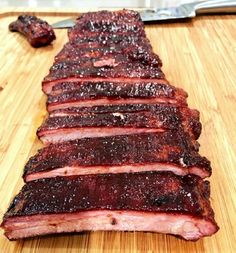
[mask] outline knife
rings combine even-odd
[[[210,0],[208,1],[194,2],[186,4],[183,4],[177,7],[166,8],[156,9],[146,9],[140,12],[141,17],[143,22],[173,20],[177,20],[181,19],[192,18],[198,14],[209,13],[236,13],[236,0]],[[75,26],[75,19],[67,19],[59,22],[52,24],[53,29],[68,28]]]

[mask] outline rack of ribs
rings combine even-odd
[[[54,40],[56,39],[55,33],[54,32],[52,28],[47,22],[40,19],[34,16],[26,15],[20,15],[16,21],[12,22],[9,26],[9,30],[13,32],[18,32],[24,35],[27,39],[31,46],[36,48],[48,45]]]
[[[74,27],[68,31],[69,41],[56,56],[54,63],[42,83],[42,90],[47,96],[47,104],[48,116],[36,133],[45,145],[25,165],[23,176],[25,185],[13,201],[5,215],[1,226],[10,240],[55,233],[103,230],[128,231],[149,231],[176,235],[188,240],[194,240],[214,234],[219,229],[214,219],[214,213],[210,205],[210,184],[204,179],[211,175],[212,169],[209,160],[198,153],[199,147],[198,139],[202,130],[198,111],[187,107],[187,92],[170,84],[161,69],[162,63],[159,57],[153,51],[150,43],[145,34],[144,27],[138,12],[123,10],[114,12],[104,11],[87,13],[78,18]]]

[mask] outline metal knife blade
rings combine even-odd
[[[68,18],[70,19],[66,19],[55,23],[51,25],[54,29],[58,29],[69,28],[73,27],[75,24],[75,19]]]
[[[236,13],[236,0],[211,0],[209,1],[194,2],[187,4],[183,4],[177,7],[168,8],[154,9],[147,9],[140,12],[141,17],[143,22],[157,21],[174,20],[178,21],[180,19],[192,18],[201,13]],[[66,19],[52,24],[53,29],[68,28],[75,26],[75,19]]]

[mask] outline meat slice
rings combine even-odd
[[[134,104],[129,104],[109,105],[111,104],[95,106],[83,107],[71,107],[63,109],[60,109],[50,112],[49,116],[52,117],[56,117],[61,116],[59,117],[68,116],[76,116],[81,114],[94,113],[98,114],[113,113],[127,113],[140,112],[152,110],[152,108],[158,107],[175,106],[177,107],[179,105],[161,104],[143,104],[138,103]],[[199,121],[199,115],[196,114],[200,114],[195,110],[191,110],[195,112],[196,116],[195,116]]]
[[[35,180],[39,178],[71,175],[77,175],[105,173],[140,172],[141,171],[171,171],[179,175],[185,175],[189,173],[195,174],[203,178],[211,175],[211,168],[210,163],[205,157],[201,157],[196,151],[191,140],[181,130],[173,131],[139,134],[91,138],[87,138],[50,145],[38,151],[38,153],[29,160],[24,169],[24,176],[25,181]]]
[[[54,32],[52,28],[47,22],[40,19],[34,16],[26,15],[20,15],[17,20],[13,22],[9,25],[9,30],[15,32],[19,32],[25,36],[32,47],[36,47],[35,48],[44,46],[49,45],[52,41],[56,39],[55,33]]]
[[[98,137],[107,136],[153,132],[162,132],[168,130],[176,130],[183,128],[188,135],[193,139],[197,139],[201,132],[201,124],[199,121],[199,113],[195,110],[191,110],[187,108],[173,106],[171,105],[148,105],[144,111],[120,113],[122,112],[106,113],[86,113],[69,116],[49,117],[37,131],[38,136],[44,144],[60,142],[89,137]]]
[[[170,85],[166,79],[161,77],[159,78],[154,79],[126,78],[99,78],[89,77],[85,78],[75,77],[71,77],[67,78],[61,78],[57,80],[49,81],[44,80],[42,83],[42,89],[45,94],[50,95],[58,95],[63,91],[72,91],[78,89],[81,84],[86,86],[90,83],[96,84],[97,83],[107,83],[107,84],[111,83],[118,84],[116,85],[117,87],[119,83],[129,85],[125,83],[129,83],[132,86],[134,86],[140,83],[148,83],[152,86],[154,86],[158,84],[166,84],[166,91],[172,87],[175,89],[180,89]],[[186,98],[187,95],[186,92],[182,90],[182,92]],[[64,86],[68,86],[64,88],[61,87]]]
[[[125,58],[121,59],[117,58],[115,57],[105,58],[103,64],[96,65],[96,63],[101,61],[103,59],[99,59],[96,61],[86,61],[86,59],[82,59],[79,61],[65,61],[56,63],[51,67],[50,72],[44,79],[44,82],[62,81],[68,78],[86,78],[85,81],[89,78],[97,78],[101,77],[106,78],[141,78],[162,79],[165,77],[163,73],[159,67],[150,66],[145,63],[137,62],[138,61],[130,62],[125,61]]]
[[[70,29],[68,33],[69,39],[71,41],[75,41],[77,37],[88,37],[94,35],[100,34],[105,32],[111,34],[115,34],[119,33],[124,34],[129,33],[137,35],[141,37],[145,35],[144,27],[139,14],[137,12],[126,10],[113,12],[105,11],[100,11],[98,16],[98,12],[93,12],[87,13],[78,18],[75,26]]]
[[[145,82],[141,81],[133,82],[110,82],[106,81],[100,82],[64,82],[60,83],[53,87],[48,98],[47,102],[48,110],[51,111],[57,109],[64,108],[75,104],[78,106],[85,103],[89,100],[93,100],[93,102],[102,103],[100,99],[113,101],[115,103],[124,103],[124,101],[119,98],[127,99],[131,103],[136,103],[144,98],[148,102],[152,100],[157,102],[164,103],[169,103],[186,105],[186,99],[187,95],[182,89],[176,88],[170,85],[165,80],[161,80],[157,82]]]
[[[86,81],[62,82],[57,84],[53,86],[51,90],[43,89],[43,90],[49,97],[48,103],[60,101],[61,102],[68,98],[78,97],[76,98],[79,99],[97,97],[138,97],[155,97],[160,96],[168,98],[175,98],[182,102],[182,103],[186,103],[187,94],[184,90],[175,87],[169,84],[167,80],[161,79],[157,81],[128,80],[121,82],[114,80],[106,80],[102,81],[96,80]]]
[[[47,87],[44,87],[45,92],[49,92],[53,95],[48,95],[47,108],[50,113],[55,110],[68,108],[71,107],[87,107],[103,105],[141,104],[148,104],[165,103],[180,105],[186,105],[187,94],[182,89],[176,88],[168,84],[165,80],[153,81],[139,81],[141,80],[133,82],[120,82],[104,81],[98,82],[94,81],[82,82],[65,82],[59,83],[48,90]]]
[[[131,98],[123,99],[125,98],[115,99],[104,98],[94,99],[90,99],[78,101],[70,101],[63,103],[56,103],[48,104],[47,107],[48,112],[50,113],[56,110],[65,109],[72,107],[82,108],[87,107],[96,107],[104,105],[111,106],[122,106],[125,104],[131,105],[140,104],[148,104],[152,105],[159,103],[171,103],[175,104],[178,102],[176,101],[177,100],[157,98],[140,98],[139,99]]]
[[[61,51],[55,58],[55,62],[59,62],[63,61],[67,59],[73,60],[78,60],[81,58],[85,59],[90,60],[98,58],[106,58],[104,57],[110,58],[114,56],[118,57],[125,57],[127,61],[131,60],[135,60],[145,62],[148,64],[155,66],[161,66],[161,61],[157,55],[152,52],[152,49],[147,39],[145,38],[140,41],[141,42],[130,44],[124,42],[117,44],[111,43],[105,46],[98,42],[85,44],[85,46],[83,42],[82,44],[67,43]]]
[[[91,36],[93,35],[87,36],[80,36],[78,37],[73,41],[68,42],[77,48],[85,47],[89,47],[104,46],[104,47],[109,46],[118,45],[124,48],[131,46],[147,44],[146,45],[150,48],[146,51],[150,52],[152,49],[150,42],[145,35],[145,37],[138,36],[134,34],[130,33],[129,34],[115,33],[104,33],[104,32]],[[160,66],[162,65],[161,63]]]
[[[218,227],[214,219],[214,214],[209,201],[209,182],[201,180],[198,176],[190,175],[181,177],[167,172],[147,172],[143,173],[105,174],[84,176],[62,177],[38,180],[27,183],[13,201],[4,217],[1,227],[5,229],[5,235],[11,240],[41,235],[57,233],[105,230],[128,231],[147,231],[171,234],[180,236],[187,240],[197,240],[205,236],[209,236],[217,232]]]

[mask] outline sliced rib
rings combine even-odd
[[[120,78],[111,78],[105,77],[101,78],[97,77],[98,78],[90,77],[83,78],[77,77],[64,77],[66,78],[62,78],[53,80],[47,80],[49,81],[44,80],[42,83],[42,89],[45,94],[52,95],[56,95],[60,94],[63,90],[62,86],[67,86],[67,91],[69,91],[71,85],[71,91],[77,89],[80,84],[94,83],[96,86],[96,83],[111,83],[118,84],[129,83],[135,85],[137,85],[137,83],[151,83],[155,85],[155,83],[158,84],[169,84],[167,80],[164,78],[149,79],[141,78],[143,79],[137,78],[122,77]],[[183,90],[183,94],[187,95],[188,94],[184,91]],[[176,89],[174,86],[168,85],[175,88]]]
[[[144,82],[141,81],[132,83],[128,82],[124,83],[118,82],[64,82],[57,85],[53,87],[51,93],[48,97],[47,104],[49,111],[74,106],[84,106],[87,104],[92,105],[100,104],[105,102],[110,104],[135,103],[142,103],[141,100],[145,103],[170,103],[175,104],[186,105],[186,99],[187,95],[182,89],[176,88],[162,81],[158,82]]]
[[[149,105],[146,110],[142,111],[121,113],[122,112],[106,113],[86,113],[74,115],[51,117],[47,118],[41,127],[38,129],[37,134],[41,141],[45,144],[60,142],[89,137],[96,137],[109,136],[140,133],[157,132],[169,130],[176,130],[183,128],[187,134],[188,133],[191,138],[196,139],[198,138],[201,132],[201,124],[199,121],[199,113],[195,110],[191,110],[187,108],[168,105]]]
[[[50,113],[56,110],[65,109],[72,107],[82,108],[85,107],[96,107],[104,105],[111,106],[122,106],[125,104],[133,105],[137,104],[142,104],[153,105],[158,103],[163,104],[168,103],[173,104],[177,104],[177,101],[173,99],[168,99],[160,98],[156,97],[158,98],[142,98],[138,99],[132,98],[123,99],[125,98],[115,99],[104,98],[81,100],[82,101],[77,100],[73,101],[68,101],[64,103],[58,103],[48,104],[47,107],[48,112]]]
[[[168,106],[172,107],[178,107],[178,105],[166,104],[142,104],[139,103],[135,104],[126,104],[112,105],[108,104],[96,106],[82,107],[71,107],[63,109],[60,109],[50,112],[49,116],[51,117],[64,116],[76,116],[80,114],[94,113],[98,114],[111,113],[125,113],[140,112],[152,110],[152,108],[159,107],[164,107]],[[199,119],[199,112],[196,110],[191,110],[192,113],[196,114],[195,116],[198,121]]]
[[[127,34],[136,35],[142,37],[146,37],[143,24],[139,14],[132,11],[124,10],[122,11],[111,12],[107,11],[100,11],[98,16],[97,12],[93,12],[87,13],[78,18],[75,26],[70,29],[68,33],[69,39],[71,42],[76,40],[77,37],[88,37],[99,34],[103,33],[114,34]]]
[[[211,168],[210,163],[205,157],[201,157],[196,151],[192,142],[185,133],[179,130],[177,131],[172,131],[141,134],[104,137],[88,138],[60,143],[56,144],[52,144],[38,151],[38,153],[29,160],[24,169],[24,179],[27,181],[45,177],[54,177],[60,175],[78,175],[104,173],[110,173],[133,172],[156,170],[157,171],[171,171],[179,175],[185,175],[189,173],[195,174],[203,178],[211,175]]]
[[[217,232],[218,227],[214,219],[214,214],[209,201],[209,182],[201,180],[199,177],[192,175],[182,177],[166,172],[144,172],[146,173],[113,174],[65,177],[61,177],[37,180],[27,183],[13,201],[4,217],[2,225],[5,231],[5,235],[11,240],[47,234],[73,232],[104,230],[127,231],[146,231],[157,232],[176,235],[180,236],[187,240],[197,240],[202,237],[211,235]]]
[[[108,33],[100,33],[93,36],[81,36],[77,37],[75,41],[70,41],[69,44],[72,44],[74,48],[78,49],[87,47],[88,48],[95,48],[100,46],[107,47],[116,46],[120,46],[123,50],[123,48],[127,48],[132,45],[135,49],[136,46],[143,46],[147,47],[147,53],[149,53],[152,51],[152,47],[147,37],[141,37],[130,33],[128,34],[124,34],[118,33],[120,34]],[[159,57],[159,66],[162,66],[162,63]]]
[[[98,58],[110,58],[114,56],[119,57],[124,57],[127,61],[131,60],[135,60],[145,62],[148,64],[155,66],[161,66],[161,61],[157,55],[153,53],[152,48],[149,42],[145,37],[138,42],[132,43],[128,43],[125,41],[121,41],[118,45],[112,42],[105,46],[98,42],[82,44],[67,43],[55,58],[55,62],[59,62],[63,61],[67,59],[72,60],[78,60],[81,58],[85,59],[90,60]]]
[[[44,82],[49,82],[65,80],[67,78],[86,78],[85,81],[87,81],[87,78],[138,78],[145,79],[149,78],[154,79],[162,79],[165,77],[163,73],[159,67],[155,67],[144,64],[140,62],[128,62],[128,63],[123,60],[118,59],[114,58],[109,58],[109,63],[105,63],[101,65],[96,65],[101,59],[92,62],[81,59],[80,61],[67,61],[56,63],[51,67],[50,72],[44,79]]]
[[[118,81],[114,80],[105,79],[101,81],[95,79],[90,81],[79,81],[63,82],[59,83],[52,87],[49,93],[47,89],[43,90],[49,97],[49,102],[53,102],[62,101],[68,97],[73,97],[77,96],[77,99],[83,99],[97,97],[155,97],[159,96],[169,98],[175,98],[181,101],[186,102],[187,93],[183,90],[175,87],[169,84],[167,80],[161,79],[157,81],[146,80],[134,80],[130,79],[125,81],[119,80]]]
[[[176,88],[164,82],[144,82],[140,81],[134,82],[109,82],[65,82],[55,85],[52,89],[48,98],[47,104],[47,108],[49,112],[60,109],[63,109],[71,107],[88,107],[102,105],[111,105],[134,104],[147,104],[166,103],[180,105],[186,105],[187,94],[182,89]]]

